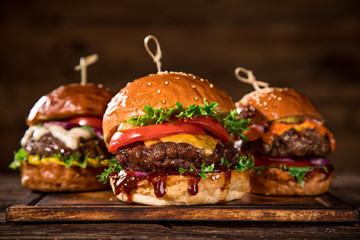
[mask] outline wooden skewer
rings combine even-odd
[[[144,44],[145,48],[148,53],[152,58],[155,63],[156,63],[158,72],[161,72],[161,62],[160,60],[162,56],[162,54],[159,42],[156,37],[155,37],[152,35],[148,35],[144,40]],[[155,41],[156,47],[157,48],[155,54],[151,51],[148,45],[148,43],[151,39]]]
[[[81,57],[80,60],[79,65],[77,65],[73,68],[77,71],[81,71],[81,85],[85,85],[87,82],[87,67],[92,64],[98,61],[98,55],[96,54],[92,54],[92,55],[85,57]]]
[[[237,67],[235,70],[235,77],[239,80],[245,83],[251,84],[257,92],[257,90],[260,90],[260,86],[265,88],[269,87],[269,84],[265,82],[259,81],[257,81],[251,70],[247,70],[247,69],[241,67]],[[241,72],[247,75],[247,78],[242,77],[240,76],[240,72]]]

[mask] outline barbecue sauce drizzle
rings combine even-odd
[[[154,188],[154,192],[157,197],[163,197],[166,192],[166,182],[167,176],[172,175],[179,175],[188,176],[189,178],[187,182],[188,184],[188,190],[189,194],[194,195],[198,194],[198,184],[201,178],[196,172],[191,171],[187,171],[184,173],[174,171],[158,170],[148,173],[139,173],[131,171],[122,171],[119,173],[114,172],[109,175],[113,179],[113,183],[115,190],[115,195],[119,195],[122,191],[127,197],[127,201],[129,204],[133,203],[131,191],[138,186],[138,183],[146,179],[151,182]],[[225,166],[215,167],[213,174],[214,173],[225,173],[225,182],[222,188],[223,189],[227,188],[231,180],[231,169]]]

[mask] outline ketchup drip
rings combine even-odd
[[[148,174],[148,178],[149,180],[152,184],[154,188],[154,192],[157,197],[162,197],[165,195],[166,191],[166,184],[165,182],[169,173],[174,173],[172,172],[171,172],[163,170],[157,170],[159,171],[155,171]],[[176,175],[174,174],[173,174],[171,175]]]
[[[166,184],[167,176],[172,175],[181,175],[188,176],[188,190],[189,194],[194,195],[198,194],[198,184],[201,178],[197,173],[192,171],[188,171],[184,173],[173,171],[157,170],[149,173],[139,173],[131,171],[122,171],[119,173],[111,173],[110,176],[113,180],[113,184],[115,189],[115,194],[118,195],[122,192],[127,195],[127,201],[130,205],[133,202],[131,193],[133,189],[137,187],[139,182],[147,179],[150,183],[151,182],[154,188],[154,192],[157,197],[163,197],[166,193]],[[215,167],[214,172],[217,173],[221,173],[221,172],[225,174],[225,182],[223,188],[226,188],[229,184],[231,180],[231,169],[227,167],[224,166],[220,167]]]
[[[129,171],[123,171],[119,173],[111,173],[110,176],[113,180],[113,184],[115,189],[115,195],[117,195],[123,192],[126,194],[128,200],[127,201],[130,205],[132,202],[132,198],[131,193],[132,189],[136,188],[139,182],[147,178],[147,176],[145,175],[135,175],[135,172]]]
[[[225,180],[224,184],[222,188],[223,189],[227,188],[230,183],[231,179],[231,169],[225,166],[221,166],[223,167],[219,167],[215,169],[215,172],[223,172],[225,175]]]
[[[194,195],[196,195],[198,192],[198,182],[199,182],[201,178],[198,174],[194,172],[189,172],[189,171],[185,173],[186,176],[190,176],[190,177],[187,182],[188,184],[188,190],[189,194]]]

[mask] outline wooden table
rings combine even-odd
[[[196,239],[201,238],[252,238],[256,239],[263,238],[275,238],[279,239],[298,238],[302,239],[307,238],[360,239],[360,223],[270,223],[248,222],[130,222],[108,223],[64,223],[42,224],[19,224],[7,223],[5,220],[6,208],[25,195],[28,191],[20,186],[20,179],[18,175],[4,174],[0,176],[0,239],[110,239],[131,238],[135,239],[144,238]],[[330,192],[342,200],[357,207],[360,211],[360,175],[342,173],[338,173],[334,178]]]

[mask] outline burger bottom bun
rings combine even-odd
[[[89,167],[84,169],[80,167],[74,167],[66,168],[65,166],[54,163],[42,163],[38,165],[33,165],[23,162],[22,165],[22,175],[21,182],[23,186],[32,190],[44,192],[74,192],[98,190],[105,189],[109,186],[99,182],[98,182],[96,176],[100,174],[104,171],[104,168],[95,168]]]
[[[291,196],[295,195],[302,196],[312,196],[322,194],[326,192],[330,186],[331,178],[332,180],[333,172],[327,174],[320,170],[316,170],[310,173],[305,181],[304,189],[302,188],[296,178],[290,175],[289,173],[278,168],[269,168],[261,170],[261,175],[252,169],[249,173],[250,177],[250,192],[252,193],[266,195],[274,195]]]
[[[188,191],[188,184],[189,176],[175,175],[168,176],[165,181],[166,187],[166,192],[164,196],[159,198],[155,195],[152,183],[146,179],[139,182],[137,187],[132,190],[130,196],[132,200],[128,201],[128,195],[123,192],[117,195],[118,199],[125,202],[130,202],[151,205],[191,205],[214,204],[221,202],[226,202],[241,198],[248,190],[249,186],[249,175],[247,170],[243,172],[238,172],[232,169],[230,182],[226,184],[226,177],[224,173],[206,173],[206,179],[201,178],[198,184],[198,193],[195,195],[191,195]],[[113,180],[109,179],[114,192]]]

